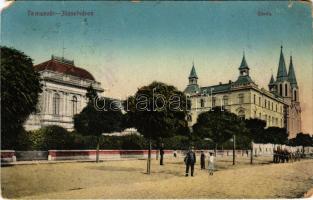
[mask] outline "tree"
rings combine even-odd
[[[15,49],[6,47],[1,47],[1,118],[1,135],[2,139],[1,146],[2,149],[9,148],[15,148],[18,135],[23,130],[23,124],[31,113],[36,111],[36,106],[38,102],[38,95],[42,92],[39,73],[34,70],[32,60],[30,57]]]
[[[206,112],[201,113],[198,117],[196,123],[193,127],[194,134],[198,135],[202,139],[208,138],[212,140],[216,145],[221,145],[232,138],[232,136],[237,134],[241,134],[245,132],[245,128],[244,121],[240,120],[236,115],[227,111],[223,111],[220,107],[215,107],[214,109]]]
[[[184,94],[173,86],[158,82],[154,82],[149,85],[139,88],[135,95],[128,98],[124,106],[127,112],[127,122],[137,129],[149,142],[149,147],[147,163],[147,173],[150,174],[151,158],[151,140],[158,140],[176,135],[181,130],[188,126],[186,119],[187,110],[190,106],[189,102]]]
[[[265,129],[265,143],[280,144],[287,144],[288,142],[288,134],[285,128],[273,127],[267,127],[269,128]]]
[[[265,132],[264,130],[266,126],[266,122],[263,120],[257,119],[253,118],[255,119],[246,119],[245,121],[245,125],[248,131],[250,132],[251,140],[256,143],[265,143],[266,138],[265,137]]]
[[[309,146],[313,146],[313,139],[309,134],[305,134],[301,132],[302,133],[298,133],[296,136],[295,140],[295,144],[298,146],[302,146],[302,151],[304,155],[304,147]]]
[[[93,100],[91,95],[89,101],[87,105],[82,111],[82,112],[74,116],[74,126],[75,130],[81,133],[81,134],[97,136],[97,144],[96,148],[97,150],[96,157],[96,161],[99,162],[99,156],[100,138],[102,134],[109,133],[122,130],[121,126],[122,118],[122,113],[120,107],[117,102],[107,98],[97,98],[97,95]]]

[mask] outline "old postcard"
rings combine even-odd
[[[313,196],[313,71],[312,1],[282,1],[5,1],[1,3],[1,194],[4,199],[219,199],[307,198]]]

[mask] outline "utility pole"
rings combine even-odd
[[[233,165],[235,165],[235,152],[236,146],[235,148],[236,142],[235,143],[236,138],[234,133],[233,138]]]
[[[250,164],[253,164],[253,141],[251,141],[251,147],[250,160]]]

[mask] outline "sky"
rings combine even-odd
[[[26,2],[20,1],[12,4],[1,12],[1,44],[21,50],[32,58],[35,65],[50,59],[52,54],[74,60],[76,66],[84,68],[91,72],[97,81],[101,82],[107,96],[123,99],[135,93],[138,88],[155,80],[174,85],[182,91],[186,86],[193,61],[199,78],[199,86],[207,86],[230,80],[236,80],[239,74],[238,68],[244,51],[252,79],[261,87],[267,88],[272,72],[276,78],[281,44],[282,45],[288,69],[290,55],[292,55],[299,87],[302,110],[303,131],[313,133],[313,112],[312,27],[311,3],[283,1],[248,1],[223,2],[219,1],[181,2],[126,2],[90,1],[86,2],[40,1],[34,1]],[[29,12],[47,12],[52,11],[59,13],[63,11],[73,12],[78,11],[93,12],[93,16],[30,16]]]

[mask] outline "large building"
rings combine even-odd
[[[200,87],[197,82],[198,78],[195,67],[193,64],[189,77],[189,83],[184,91],[186,95],[190,96],[191,104],[191,110],[188,118],[190,127],[196,122],[198,115],[202,112],[207,111],[217,106],[236,114],[241,118],[247,119],[250,118],[257,118],[266,121],[266,126],[268,127],[272,126],[286,128],[290,138],[295,137],[297,133],[301,132],[301,110],[299,98],[299,88],[296,79],[292,58],[290,57],[289,71],[287,72],[282,46],[281,48],[277,76],[275,81],[273,75],[270,79],[269,86],[269,90],[258,87],[249,74],[250,69],[246,61],[245,55],[243,55],[242,61],[239,67],[239,75],[236,81],[230,81],[227,83],[221,83],[212,86]]]
[[[100,83],[96,81],[92,75],[87,71],[74,65],[74,61],[68,60],[62,57],[52,56],[50,60],[47,61],[34,66],[35,70],[39,72],[41,77],[42,92],[39,97],[39,101],[37,107],[37,112],[31,115],[24,125],[26,130],[34,130],[49,125],[56,125],[61,126],[69,130],[73,130],[73,116],[81,111],[86,106],[87,102],[86,94],[87,88],[91,85],[98,93],[102,93],[104,91],[101,87]]]

